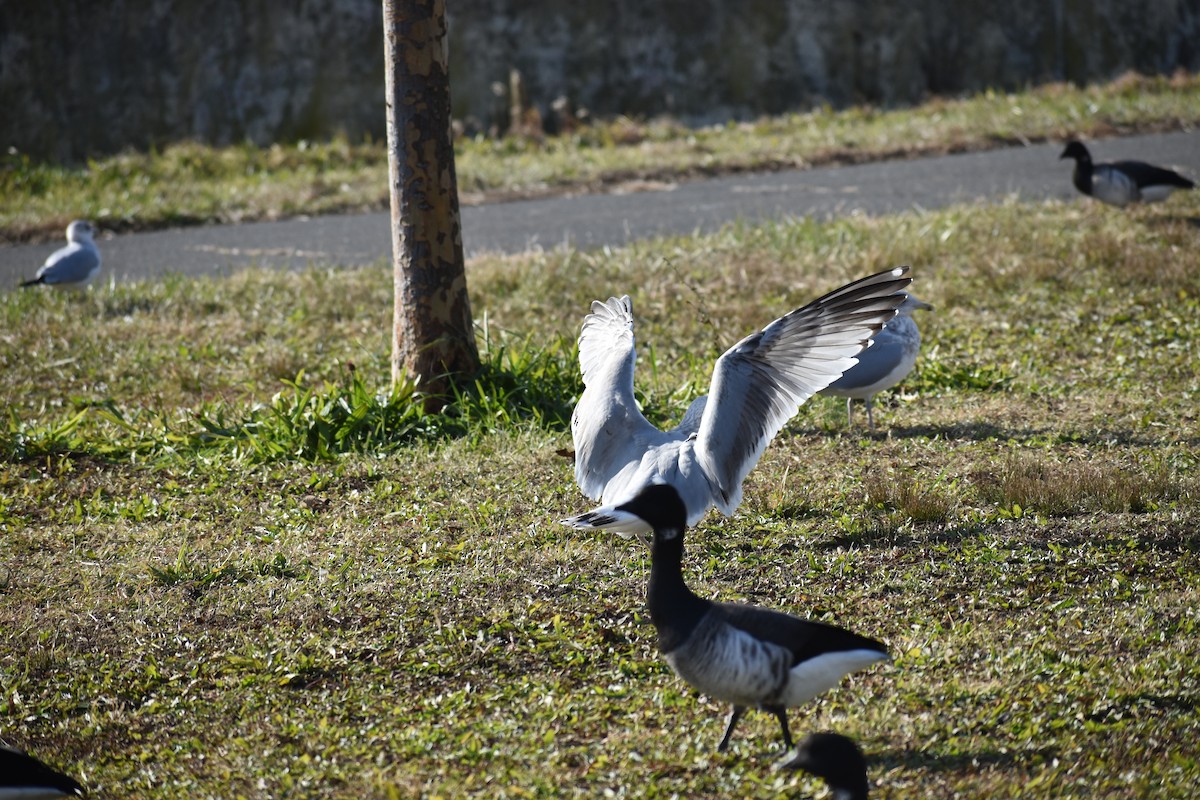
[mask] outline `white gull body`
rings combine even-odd
[[[99,250],[93,239],[94,230],[89,222],[82,220],[76,220],[69,224],[66,233],[68,244],[51,254],[33,278],[22,282],[20,286],[30,286],[42,284],[63,288],[81,288],[89,284],[100,271],[101,261]]]
[[[847,398],[848,421],[852,421],[852,403],[855,398],[865,400],[869,429],[874,430],[872,398],[877,393],[895,386],[907,377],[914,367],[920,348],[921,338],[917,323],[912,317],[914,311],[922,309],[929,310],[932,306],[905,292],[906,297],[897,314],[875,337],[870,345],[858,358],[859,363],[845,372],[842,376],[820,392],[824,395]]]
[[[595,302],[581,329],[579,358],[585,386],[572,418],[577,484],[589,498],[603,502],[601,508],[562,521],[573,528],[590,529],[614,507],[627,501],[651,484],[668,483],[679,492],[687,510],[687,525],[695,525],[713,504],[728,517],[740,504],[743,481],[775,434],[797,411],[800,405],[857,363],[856,357],[894,315],[906,297],[903,291],[911,281],[908,267],[899,267],[852,282],[780,318],[731,347],[716,361],[708,394],[692,402],[679,426],[664,432],[650,424],[637,408],[633,387],[635,351],[631,302],[628,296]],[[643,536],[651,529],[632,515],[617,533]]]

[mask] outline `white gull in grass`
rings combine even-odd
[[[68,244],[51,254],[33,278],[22,282],[21,286],[47,285],[62,288],[82,288],[91,282],[100,271],[101,259],[98,248],[93,240],[94,230],[89,221],[77,220],[69,224],[66,233]]]
[[[636,406],[633,385],[635,351],[631,302],[628,296],[595,302],[584,321],[579,343],[579,357],[585,388],[572,417],[577,483],[589,498],[603,502],[600,509],[563,520],[563,524],[580,529],[602,528],[641,537],[651,529],[636,516],[626,515],[623,525],[613,526],[610,509],[627,501],[652,484],[667,483],[683,497],[688,525],[695,525],[712,505],[730,517],[741,502],[743,480],[759,459],[767,444],[804,402],[856,364],[856,357],[895,314],[911,281],[908,267],[898,267],[852,282],[780,318],[738,342],[716,361],[708,394],[692,402],[679,426],[663,432],[647,421]]]

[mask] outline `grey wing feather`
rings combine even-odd
[[[100,264],[99,252],[94,248],[90,248],[74,243],[53,253],[38,271],[35,277],[42,278],[48,284],[81,282],[87,278],[90,272]]]
[[[692,401],[680,423],[668,432],[680,438],[686,438],[698,433],[708,399],[708,395],[703,395]]]
[[[718,495],[716,505],[728,516],[741,500],[741,484],[775,434],[796,413],[800,405],[857,363],[855,357],[892,317],[905,298],[902,290],[910,283],[906,266],[858,280],[782,317],[729,349],[717,362],[696,443],[696,455]]]
[[[900,357],[895,351],[899,343],[890,343],[886,350],[877,343],[865,349],[859,357],[859,363],[836,381],[830,384],[829,389],[853,391],[862,387],[872,386],[886,378],[893,370]]]
[[[884,381],[909,357],[915,360],[915,354],[911,352],[919,348],[919,335],[911,319],[899,317],[876,336],[870,345],[858,355],[858,364],[828,386],[831,391],[852,391],[865,387],[871,387]],[[896,382],[902,381],[904,374],[895,378]]]

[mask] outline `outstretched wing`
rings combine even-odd
[[[632,395],[632,378],[635,359],[632,310],[630,297],[626,295],[619,298],[611,297],[606,301],[592,301],[591,312],[584,318],[579,339],[579,361],[585,386],[592,386],[599,380],[611,380],[605,376],[618,372],[627,385],[628,390]]]
[[[908,267],[899,267],[854,282],[793,311],[735,345],[719,359],[714,370],[708,400],[698,432],[695,454],[718,495],[716,506],[729,516],[741,501],[742,482],[772,438],[809,397],[824,388],[857,362],[855,357],[891,318],[905,299],[903,291],[911,281]]]
[[[576,457],[576,480],[584,494],[593,499],[600,499],[607,483],[631,460],[640,458],[644,449],[637,443],[647,435],[659,433],[638,410],[634,396],[633,375],[636,358],[630,297],[624,297],[592,302],[591,312],[584,320],[579,341],[579,358],[585,389],[577,404],[572,417],[572,431]]]

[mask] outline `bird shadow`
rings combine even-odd
[[[799,436],[832,440],[864,440],[885,441],[889,439],[939,438],[950,440],[962,440],[979,441],[996,440],[1005,441],[1029,436],[1038,432],[1007,430],[993,424],[982,422],[962,422],[950,425],[935,425],[901,426],[871,430],[860,428],[824,428],[799,431]]]
[[[875,441],[921,439],[940,439],[948,441],[986,441],[1023,443],[1097,445],[1152,446],[1161,440],[1139,435],[1132,431],[1104,428],[1086,432],[1057,430],[1050,428],[1004,428],[987,422],[961,422],[948,425],[929,425],[899,426],[884,430],[868,431],[851,429],[833,430],[812,430],[801,432],[801,436],[834,440],[841,438],[852,439],[866,439]],[[1191,444],[1200,444],[1200,436],[1196,438]]]
[[[909,748],[894,748],[867,754],[868,763],[888,769],[901,768],[908,770],[921,770],[935,772],[959,772],[987,766],[1006,768],[1028,768],[1057,758],[1059,754],[1058,748],[1044,747],[1035,749],[1013,750],[983,750],[975,752],[937,753]]]
[[[809,544],[810,548],[831,551],[883,545],[898,547],[917,543],[917,537],[905,531],[884,525],[880,525],[858,532],[834,535]],[[981,522],[959,525],[950,525],[931,533],[924,533],[919,540],[920,544],[956,544],[980,535],[988,527]]]
[[[1145,221],[1148,225],[1154,227],[1165,227],[1183,224],[1195,228],[1200,229],[1200,216],[1192,216],[1172,214],[1168,214],[1151,217]]]

